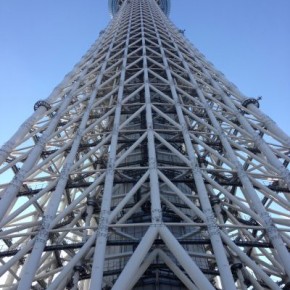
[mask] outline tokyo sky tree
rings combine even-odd
[[[33,114],[0,149],[0,183],[0,289],[29,289],[151,290],[277,289],[290,289],[290,212],[290,176],[289,172],[290,152],[290,138],[267,116],[259,108],[259,99],[246,97],[216,69],[204,57],[169,20],[170,0],[109,0],[109,7],[113,18],[94,45],[47,99],[36,102]]]

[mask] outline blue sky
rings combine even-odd
[[[0,144],[4,143],[16,130],[21,123],[33,113],[33,106],[36,101],[47,97],[53,89],[73,67],[96,39],[100,30],[104,29],[110,20],[107,7],[107,0],[55,0],[47,1],[31,0],[27,1],[19,0],[1,0],[0,6]],[[290,0],[172,0],[172,9],[170,17],[179,28],[186,30],[185,35],[228,79],[237,85],[242,92],[250,97],[262,96],[261,109],[268,114],[289,134],[290,130],[289,116],[290,98]]]

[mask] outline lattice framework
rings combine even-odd
[[[290,267],[289,260],[289,191],[290,185],[289,162],[290,138],[267,116],[260,111],[258,100],[245,97],[191,45],[165,15],[154,0],[126,0],[106,30],[83,58],[65,78],[48,99],[37,103],[33,114],[0,150],[0,172],[4,181],[1,185],[0,217],[1,233],[1,288],[36,289],[150,289],[158,282],[160,289],[279,289],[289,287]]]

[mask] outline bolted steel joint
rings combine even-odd
[[[211,196],[210,198],[210,202],[212,206],[220,204],[221,201],[220,200],[217,196]]]
[[[250,98],[248,99],[247,99],[242,103],[242,107],[243,105],[246,109],[248,106],[248,105],[252,104],[256,106],[258,108],[260,107],[259,100],[260,99]]]
[[[202,156],[201,156],[197,158],[199,159],[198,160],[199,164],[202,164],[206,166],[208,165],[208,160],[207,162],[206,157]]]
[[[97,206],[97,202],[93,197],[92,199],[91,197],[87,199],[87,204],[88,206],[92,206],[94,208],[98,207]]]
[[[34,111],[35,111],[40,107],[44,107],[47,109],[45,110],[50,110],[51,108],[50,104],[47,102],[43,100],[40,100],[36,102],[34,106]]]
[[[237,270],[239,270],[243,268],[243,264],[241,263],[234,263],[236,264],[232,264],[231,268],[232,272],[237,272]]]
[[[74,271],[82,273],[86,272],[86,270],[84,266],[82,265],[78,265],[74,266]]]

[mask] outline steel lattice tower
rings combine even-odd
[[[190,44],[168,18],[170,0],[109,0],[109,6],[114,19],[88,52],[47,99],[36,103],[34,113],[1,149],[0,156],[1,190],[0,213],[0,263],[0,289],[71,289],[158,290],[193,289],[207,290],[220,289],[289,289],[290,268],[289,247],[290,173],[290,138],[267,116],[259,110],[259,100],[245,97]]]

